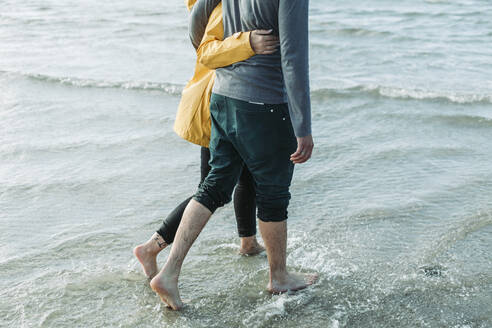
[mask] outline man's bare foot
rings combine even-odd
[[[158,270],[157,265],[156,258],[159,252],[167,246],[167,245],[160,235],[159,236],[156,232],[146,243],[136,246],[133,251],[134,254],[141,264],[144,272],[147,277],[151,279],[157,274]]]
[[[163,270],[156,276],[151,280],[150,285],[153,290],[158,294],[163,302],[169,307],[174,310],[180,310],[183,306],[179,293],[179,290],[177,284],[177,276],[176,278],[166,275]]]
[[[278,294],[297,291],[305,288],[315,283],[318,278],[318,274],[286,274],[286,276],[281,279],[276,280],[272,278],[269,284],[268,283],[267,290],[271,293]]]
[[[249,256],[256,255],[261,253],[266,250],[265,249],[262,245],[257,242],[256,236],[253,236],[249,237],[242,237],[241,240],[241,244],[239,252],[242,255]]]

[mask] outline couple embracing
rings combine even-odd
[[[175,124],[175,131],[186,140],[201,145],[201,164],[202,178],[196,194],[182,202],[166,219],[161,227],[147,242],[135,247],[134,252],[150,281],[151,287],[169,307],[177,311],[183,306],[178,289],[178,280],[185,256],[215,210],[230,201],[234,191],[234,207],[243,254],[256,254],[264,249],[256,240],[256,208],[260,231],[265,245],[270,270],[268,290],[274,294],[302,289],[315,282],[317,275],[295,274],[288,272],[286,265],[287,209],[290,198],[289,190],[295,165],[309,161],[313,147],[309,83],[308,32],[308,0],[186,0],[191,11],[190,36],[198,55],[194,76],[184,89]],[[164,267],[158,272],[156,261],[157,254],[171,243],[172,247]]]

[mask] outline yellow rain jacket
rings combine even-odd
[[[181,137],[190,142],[206,147],[209,146],[211,126],[209,107],[210,107],[210,99],[215,78],[215,68],[224,67],[248,59],[255,54],[250,44],[250,32],[237,33],[223,40],[224,32],[222,18],[222,4],[220,3],[214,10],[209,19],[201,44],[197,51],[197,60],[193,77],[188,83],[182,93],[182,97],[178,109],[174,126],[175,132]],[[186,0],[187,7],[190,11],[197,0]]]

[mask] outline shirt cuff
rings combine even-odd
[[[236,39],[240,40],[242,45],[249,56],[253,56],[256,55],[256,54],[252,48],[251,46],[250,39],[251,31],[247,31],[249,32],[238,32],[233,35]]]

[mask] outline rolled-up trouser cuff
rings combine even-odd
[[[257,195],[258,217],[261,221],[266,222],[281,222],[286,220],[288,216],[288,209],[290,198],[290,194],[288,190],[288,186],[270,186],[262,189],[268,193],[266,193]]]
[[[259,209],[258,210],[258,219],[264,222],[281,222],[287,220],[288,216],[288,212],[286,209],[280,210],[282,209],[276,210],[271,210],[263,211]]]
[[[203,205],[213,213],[220,207],[224,206],[226,203],[230,202],[231,198],[228,194],[223,192],[219,189],[215,183],[211,182],[207,179],[202,183],[201,183],[197,191],[193,197],[193,199]]]

